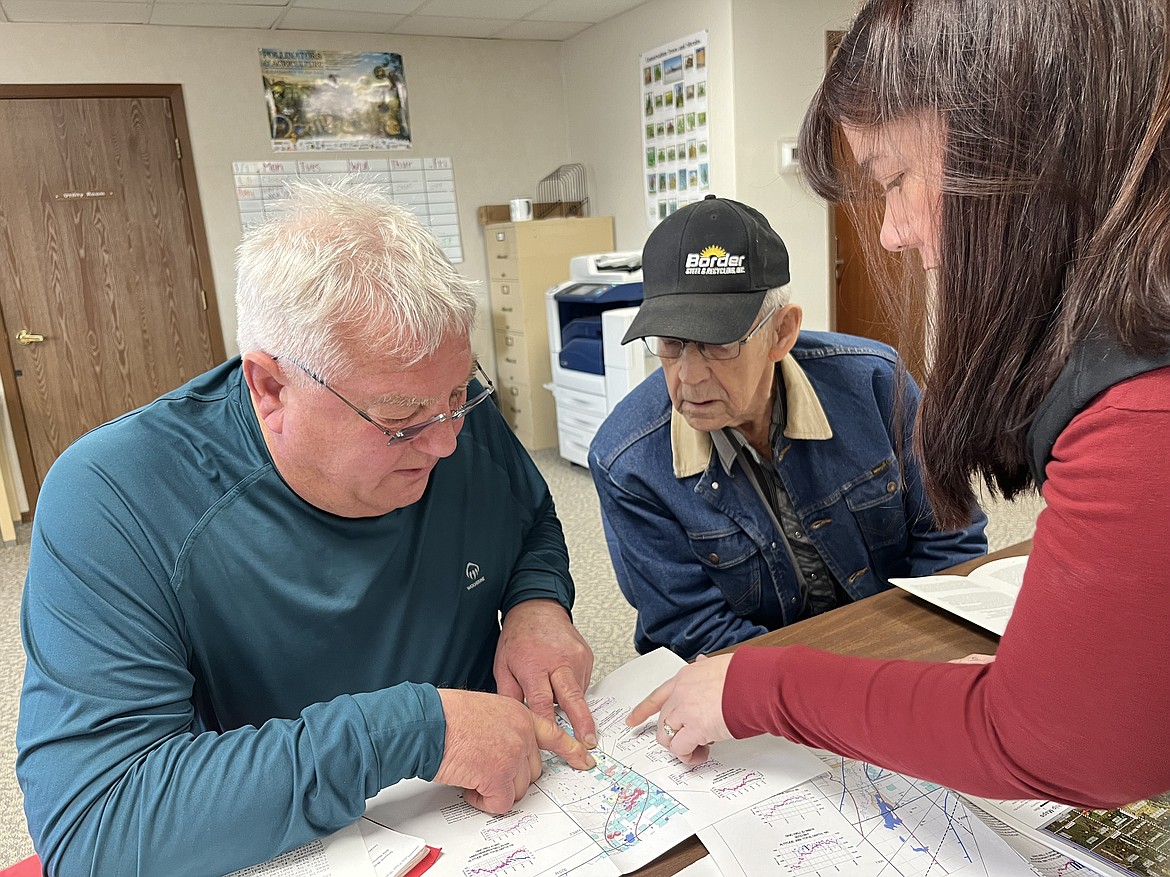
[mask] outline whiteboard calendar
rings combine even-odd
[[[452,263],[462,263],[463,257],[457,210],[453,165],[449,157],[433,158],[350,158],[334,160],[274,160],[233,162],[233,171],[242,229],[247,229],[277,214],[288,193],[285,182],[299,180],[318,180],[327,182],[347,180],[379,187],[391,198],[411,211],[434,236]]]

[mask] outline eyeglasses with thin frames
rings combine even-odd
[[[642,339],[650,353],[663,359],[677,359],[681,356],[687,344],[693,344],[703,358],[708,360],[725,361],[737,358],[746,344],[766,325],[778,309],[772,308],[758,324],[739,340],[725,344],[715,344],[668,337],[648,336]]]
[[[448,421],[457,421],[465,417],[467,413],[490,397],[495,391],[495,387],[478,362],[474,366],[485,387],[475,396],[468,399],[461,405],[447,413],[440,413],[424,421],[393,431],[386,429],[374,417],[345,398],[316,373],[297,361],[288,359],[317,383],[335,396],[353,411],[380,431],[388,438],[387,446],[414,440],[425,431],[434,425]]]

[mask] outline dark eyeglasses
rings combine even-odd
[[[308,368],[295,360],[289,359],[317,383],[331,393],[361,417],[374,426],[388,438],[387,445],[412,441],[433,425],[449,421],[456,421],[465,417],[468,412],[483,402],[495,392],[495,386],[477,361],[475,368],[480,378],[486,386],[479,394],[468,399],[461,405],[447,413],[441,413],[419,423],[408,426],[393,432],[384,427],[370,414],[352,403],[330,386],[324,379]]]
[[[714,344],[670,337],[648,336],[642,339],[650,353],[663,359],[675,359],[681,357],[686,344],[693,344],[704,359],[722,361],[734,359],[740,355],[742,349],[760,330],[776,312],[777,308],[772,308],[759,323],[740,340],[724,344]]]

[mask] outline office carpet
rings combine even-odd
[[[571,560],[571,571],[578,587],[574,620],[595,651],[595,679],[599,679],[636,655],[632,643],[634,613],[619,592],[606,549],[594,490],[588,471],[561,459],[554,448],[535,452],[533,456],[551,488],[565,533]],[[16,718],[24,661],[19,632],[19,604],[28,557],[29,525],[17,525],[17,541],[0,547],[0,869],[33,853],[24,818],[21,794],[14,775]],[[990,542],[992,550],[1030,537],[1042,502],[1034,496],[1012,503],[987,503]]]

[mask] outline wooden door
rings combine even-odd
[[[224,356],[218,321],[210,316],[180,155],[181,146],[170,101],[164,96],[0,99],[0,309],[7,356],[5,388],[30,507],[50,465],[69,444],[87,430],[143,404],[210,367]]]

